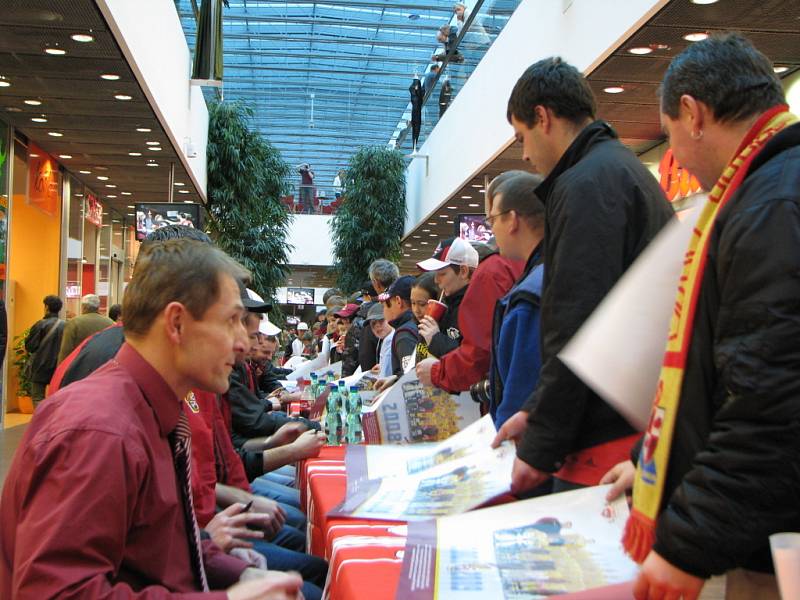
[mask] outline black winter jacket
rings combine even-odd
[[[460,305],[468,288],[467,285],[453,295],[446,298],[447,309],[439,323],[440,331],[433,336],[428,347],[429,353],[438,358],[442,358],[446,354],[454,350],[460,346],[463,337],[458,325],[458,317]]]
[[[409,356],[415,355],[416,348],[418,340],[418,331],[416,322],[412,311],[408,310],[389,323],[395,330],[392,340],[392,371],[395,376],[402,376],[404,372],[403,359]]]
[[[58,314],[48,313],[44,318],[38,321],[32,326],[24,343],[26,349],[29,354],[33,354],[30,375],[31,381],[40,384],[48,384],[58,364],[58,356],[61,344],[65,322],[59,319]]]
[[[378,351],[379,341],[372,331],[371,327],[366,323],[366,318],[369,310],[376,302],[364,302],[359,309],[358,316],[362,318],[364,323],[361,331],[358,358],[363,373],[365,373],[378,363],[377,355]]]
[[[523,461],[540,470],[551,473],[560,470],[568,454],[635,433],[626,421],[570,371],[558,358],[558,354],[617,281],[674,213],[656,180],[633,153],[622,145],[608,124],[598,120],[583,129],[536,192],[545,205],[544,272],[541,315],[542,368],[537,388],[523,407],[529,412],[528,427],[516,453]]]
[[[702,578],[739,567],[763,571],[772,570],[768,535],[783,531],[800,531],[800,123],[776,135],[755,159],[744,182],[718,216],[709,243],[707,263],[698,302],[666,480],[665,505],[657,523],[655,550],[673,565]]]

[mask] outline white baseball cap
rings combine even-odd
[[[270,336],[274,336],[280,333],[280,328],[270,322],[266,314],[263,314],[259,325],[259,333]],[[254,291],[248,288],[247,293],[248,297],[255,302],[266,304],[262,298]]]
[[[469,242],[461,238],[453,238],[441,242],[437,247],[434,253],[433,257],[417,263],[417,267],[425,271],[437,271],[451,265],[455,265],[459,266],[463,265],[472,268],[477,268],[479,263],[479,257],[478,253]]]
[[[309,328],[307,323],[300,321],[302,322],[298,323],[297,328],[298,331],[308,331]]]

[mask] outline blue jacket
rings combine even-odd
[[[537,385],[541,364],[540,341],[540,301],[543,273],[543,266],[540,262],[540,255],[538,247],[531,256],[521,277],[508,293],[498,301],[495,307],[493,329],[492,360],[490,374],[490,399],[489,410],[497,428],[520,409]]]

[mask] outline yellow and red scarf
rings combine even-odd
[[[623,535],[623,546],[635,561],[641,563],[650,551],[655,539],[655,525],[662,503],[667,470],[689,347],[692,336],[694,318],[707,258],[708,244],[716,217],[735,193],[748,171],[750,164],[771,138],[782,129],[799,119],[788,111],[788,105],[779,105],[763,114],[746,135],[735,156],[716,183],[699,217],[686,251],[683,269],[678,285],[668,338],[648,427],[639,459],[633,491],[633,507]]]

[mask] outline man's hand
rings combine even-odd
[[[602,485],[611,483],[613,484],[606,496],[606,500],[610,502],[614,500],[624,493],[629,495],[632,490],[636,472],[636,468],[632,461],[628,460],[619,463],[610,469],[601,479],[599,483]]]
[[[431,316],[425,315],[418,325],[418,333],[425,339],[425,343],[429,345],[435,334],[440,332],[439,324]]]
[[[431,377],[432,367],[435,364],[439,362],[439,360],[435,358],[425,358],[417,364],[415,368],[417,377],[423,385],[433,385]]]
[[[284,423],[269,439],[269,447],[272,448],[282,446],[293,442],[308,428],[304,423],[297,421]]]
[[[303,583],[302,577],[296,573],[290,572],[284,573],[247,568],[240,577],[240,582],[229,588],[227,594],[229,600],[302,600],[303,596],[301,590]]]
[[[264,516],[249,512],[242,512],[246,505],[239,503],[234,503],[214,516],[204,528],[214,542],[226,553],[235,548],[251,548],[252,544],[246,539],[264,539],[264,531],[249,529],[247,523],[260,524],[264,520]]]
[[[391,375],[391,376],[384,378],[376,380],[374,386],[374,390],[380,393],[392,386],[398,379],[396,375]]]
[[[705,583],[704,579],[696,577],[685,572],[672,565],[655,552],[651,551],[642,565],[640,573],[634,585],[633,593],[636,600],[696,600],[699,596]]]
[[[325,444],[326,440],[326,434],[312,430],[308,430],[301,434],[292,444],[294,460],[301,460],[318,456],[321,449]]]
[[[518,458],[515,458],[512,473],[511,493],[515,495],[531,490],[543,483],[550,477],[550,474],[537,470]]]
[[[373,374],[378,374],[380,370],[380,364],[376,364],[371,368],[369,372]]]
[[[286,514],[283,508],[275,501],[261,496],[253,495],[251,498],[253,503],[251,509],[251,513],[266,515],[270,518],[267,522],[265,519],[262,529],[265,535],[265,539],[270,540],[274,538],[285,524],[286,518]]]
[[[504,440],[511,440],[516,443],[520,441],[527,427],[528,412],[524,411],[518,411],[503,424],[497,433],[492,443],[492,448],[497,448]]]

